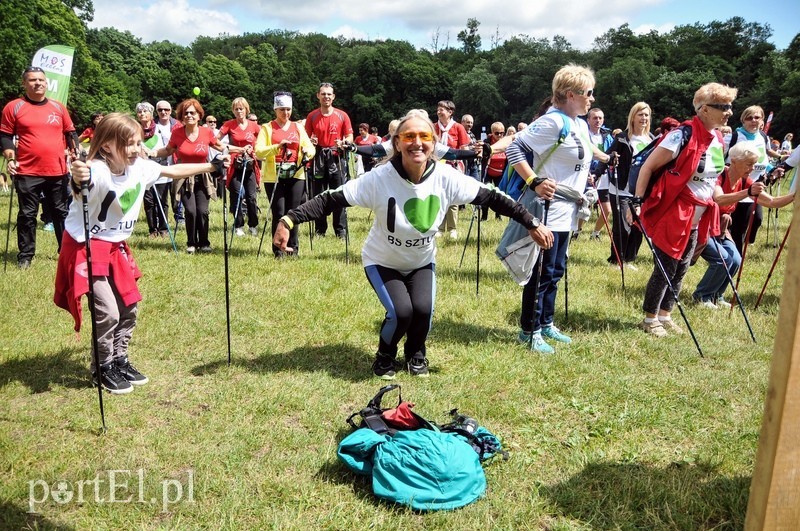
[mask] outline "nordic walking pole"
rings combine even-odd
[[[531,321],[531,332],[529,340],[530,350],[533,350],[533,340],[536,317],[540,297],[539,293],[539,289],[542,271],[543,271],[543,255],[546,250],[540,247],[536,265],[535,266],[537,273],[534,294],[534,304]],[[544,211],[542,224],[546,226],[550,205],[550,200],[544,200]]]
[[[610,236],[612,240],[612,246],[615,250],[615,253],[620,270],[622,279],[623,295],[625,290],[625,280],[624,265],[622,257],[619,247],[614,242],[614,235],[610,232]],[[622,218],[623,214],[621,209],[619,193],[620,191],[616,184],[615,184],[616,192],[615,196],[616,208],[616,212],[620,215],[617,217]],[[622,237],[623,223],[622,219],[617,219],[614,224],[614,228],[619,227],[617,231],[619,244],[621,244]],[[615,183],[619,183],[617,170],[617,166],[612,166]]]
[[[715,237],[711,236],[710,239],[714,241],[718,255],[726,272],[727,278],[733,290],[734,295],[749,331],[749,332],[754,343],[756,342],[756,339],[743,304],[738,292],[733,286],[733,280],[723,256],[721,246]]]
[[[3,269],[5,274],[7,268],[8,254],[9,245],[11,228],[11,218],[13,202],[15,185],[15,181],[9,174],[9,180],[11,180],[10,193],[9,203],[8,218],[7,230],[5,246],[4,259]]]
[[[568,284],[569,286],[568,277],[569,248],[572,238],[572,231],[570,230],[568,234],[567,247],[565,255],[564,285],[565,305],[565,321],[568,321]]]
[[[653,255],[654,261],[660,271],[672,294],[679,309],[681,315],[693,340],[701,358],[704,357],[702,350],[687,317],[682,304],[679,299],[678,294],[656,252],[654,245],[651,240],[644,227],[640,217],[635,208],[629,208],[634,222],[638,223],[640,229],[644,238],[647,242]]]
[[[278,184],[278,180],[276,175],[276,181],[270,198],[269,213],[265,218],[264,226],[262,230],[262,233],[257,254],[257,259],[260,258],[261,251],[267,227],[270,221],[273,205],[274,197],[277,190]]]
[[[82,199],[85,246],[88,281],[88,291],[87,296],[91,319],[93,356],[97,381],[98,396],[102,425],[103,434],[106,432],[106,428],[102,390],[102,368],[100,364],[98,346],[95,301],[93,283],[93,264],[91,250],[91,238],[90,229],[88,196],[89,192],[89,181],[82,181],[80,186]]]
[[[169,225],[165,212],[161,203],[159,195],[154,184],[152,192],[156,199],[157,204],[161,215],[167,229],[175,254],[178,255],[178,253],[174,237]]]
[[[754,310],[758,308],[774,270],[777,264],[790,232],[792,225],[791,222],[788,227],[784,236],[772,265],[770,269],[764,284],[754,307]]]
[[[602,204],[599,204],[599,211],[610,239],[612,247],[618,265],[622,270],[622,262],[611,231],[606,214],[603,209]],[[625,290],[624,271],[622,274],[622,284],[623,294],[624,296]],[[593,183],[595,190],[597,190],[597,184]]]
[[[754,198],[753,207],[750,213],[748,224],[744,238],[742,253],[742,260],[738,271],[734,288],[737,292],[744,267],[751,232],[755,216],[758,203],[758,194]],[[733,305],[731,305],[731,309],[728,316],[732,315]]]
[[[480,277],[480,262],[481,240],[481,213],[482,207],[479,206],[476,210],[476,213],[478,218],[476,238],[477,238],[476,266],[476,297],[479,297]]]
[[[236,222],[240,209],[244,192],[244,182],[247,169],[248,163],[251,159],[248,158],[246,154],[240,154],[239,158],[243,159],[242,166],[242,174],[240,178],[240,185],[237,200],[237,204],[234,217],[234,225],[231,229],[231,246],[234,239]]]
[[[463,264],[467,247],[473,226],[476,214],[476,208],[477,207],[473,206],[472,211],[472,215],[470,223],[463,247],[461,258],[459,264],[459,269]]]
[[[230,300],[229,277],[229,255],[228,236],[227,232],[228,228],[228,219],[227,194],[223,189],[223,245],[225,285],[226,322],[227,340],[227,345],[228,367],[231,363],[231,337],[230,314]]]

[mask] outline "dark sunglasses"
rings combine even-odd
[[[171,112],[171,109],[160,108],[156,110],[158,111],[156,112]]]
[[[712,108],[725,112],[727,111],[731,111],[733,108],[732,104],[724,104],[710,103],[706,103],[705,105]]]
[[[505,132],[501,131],[493,131],[492,134],[496,136],[504,136],[505,134]]]

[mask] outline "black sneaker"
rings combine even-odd
[[[428,361],[424,354],[419,352],[407,359],[407,367],[408,371],[412,376],[425,377],[429,377]]]
[[[149,379],[135,368],[129,361],[127,357],[116,360],[117,367],[123,378],[133,385],[143,385],[148,383]]]
[[[131,383],[126,380],[115,363],[112,362],[100,367],[101,377],[100,381],[103,388],[113,394],[125,394],[134,391]],[[97,386],[97,376],[95,371],[92,375],[93,384]]]
[[[377,353],[376,358],[372,365],[373,373],[382,379],[387,380],[392,380],[396,378],[395,363],[395,358],[389,355]]]

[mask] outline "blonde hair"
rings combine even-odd
[[[120,174],[128,164],[125,148],[130,140],[138,133],[141,139],[143,132],[140,123],[131,116],[123,113],[112,113],[105,116],[98,124],[95,130],[88,155],[88,160],[100,159],[106,162],[113,173]],[[110,149],[106,149],[106,145],[110,145]]]
[[[250,107],[248,101],[243,97],[238,97],[232,100],[231,108],[231,112],[235,114],[235,109],[238,105],[244,107],[245,111],[245,115],[250,114]]]
[[[593,71],[590,68],[570,63],[557,71],[552,82],[552,102],[555,104],[562,104],[567,101],[567,91],[580,92],[595,85],[595,79]]]
[[[763,121],[765,117],[763,108],[757,105],[753,105],[744,109],[744,110],[740,116],[740,122],[743,124],[753,115],[759,112]]]
[[[650,133],[652,116],[652,110],[649,105],[645,102],[636,102],[629,111],[627,124],[628,138],[631,138],[633,134],[634,126],[633,122],[637,114],[646,109],[650,112],[650,118],[648,119],[648,123],[644,134]]]
[[[731,162],[745,161],[750,160],[754,162],[760,158],[759,145],[752,141],[746,141],[742,142],[737,142],[728,152]]]
[[[693,105],[695,112],[699,112],[702,107],[717,100],[732,101],[737,97],[738,89],[714,82],[710,82],[702,86],[695,92],[693,100]]]

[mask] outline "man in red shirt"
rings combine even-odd
[[[67,212],[67,169],[65,155],[67,134],[71,136],[73,149],[77,144],[77,137],[73,123],[65,107],[60,103],[46,97],[47,81],[44,71],[38,67],[29,67],[22,74],[22,85],[25,95],[10,102],[4,107],[0,121],[0,143],[19,197],[19,210],[17,218],[18,266],[22,269],[29,268],[35,253],[37,216],[40,194],[44,199],[44,207],[51,213],[54,230],[60,251],[62,233]],[[17,140],[17,147],[15,151],[14,136]]]
[[[314,197],[324,191],[336,189],[346,181],[345,153],[342,147],[342,142],[353,143],[353,130],[350,119],[346,112],[332,106],[335,96],[332,83],[321,83],[317,95],[321,106],[308,114],[305,124],[305,129],[316,149],[313,167],[314,178],[312,184]],[[344,209],[338,209],[333,212],[333,225],[336,236],[345,239],[347,228],[346,213]],[[324,236],[328,228],[327,218],[315,220],[315,231],[318,236]]]

